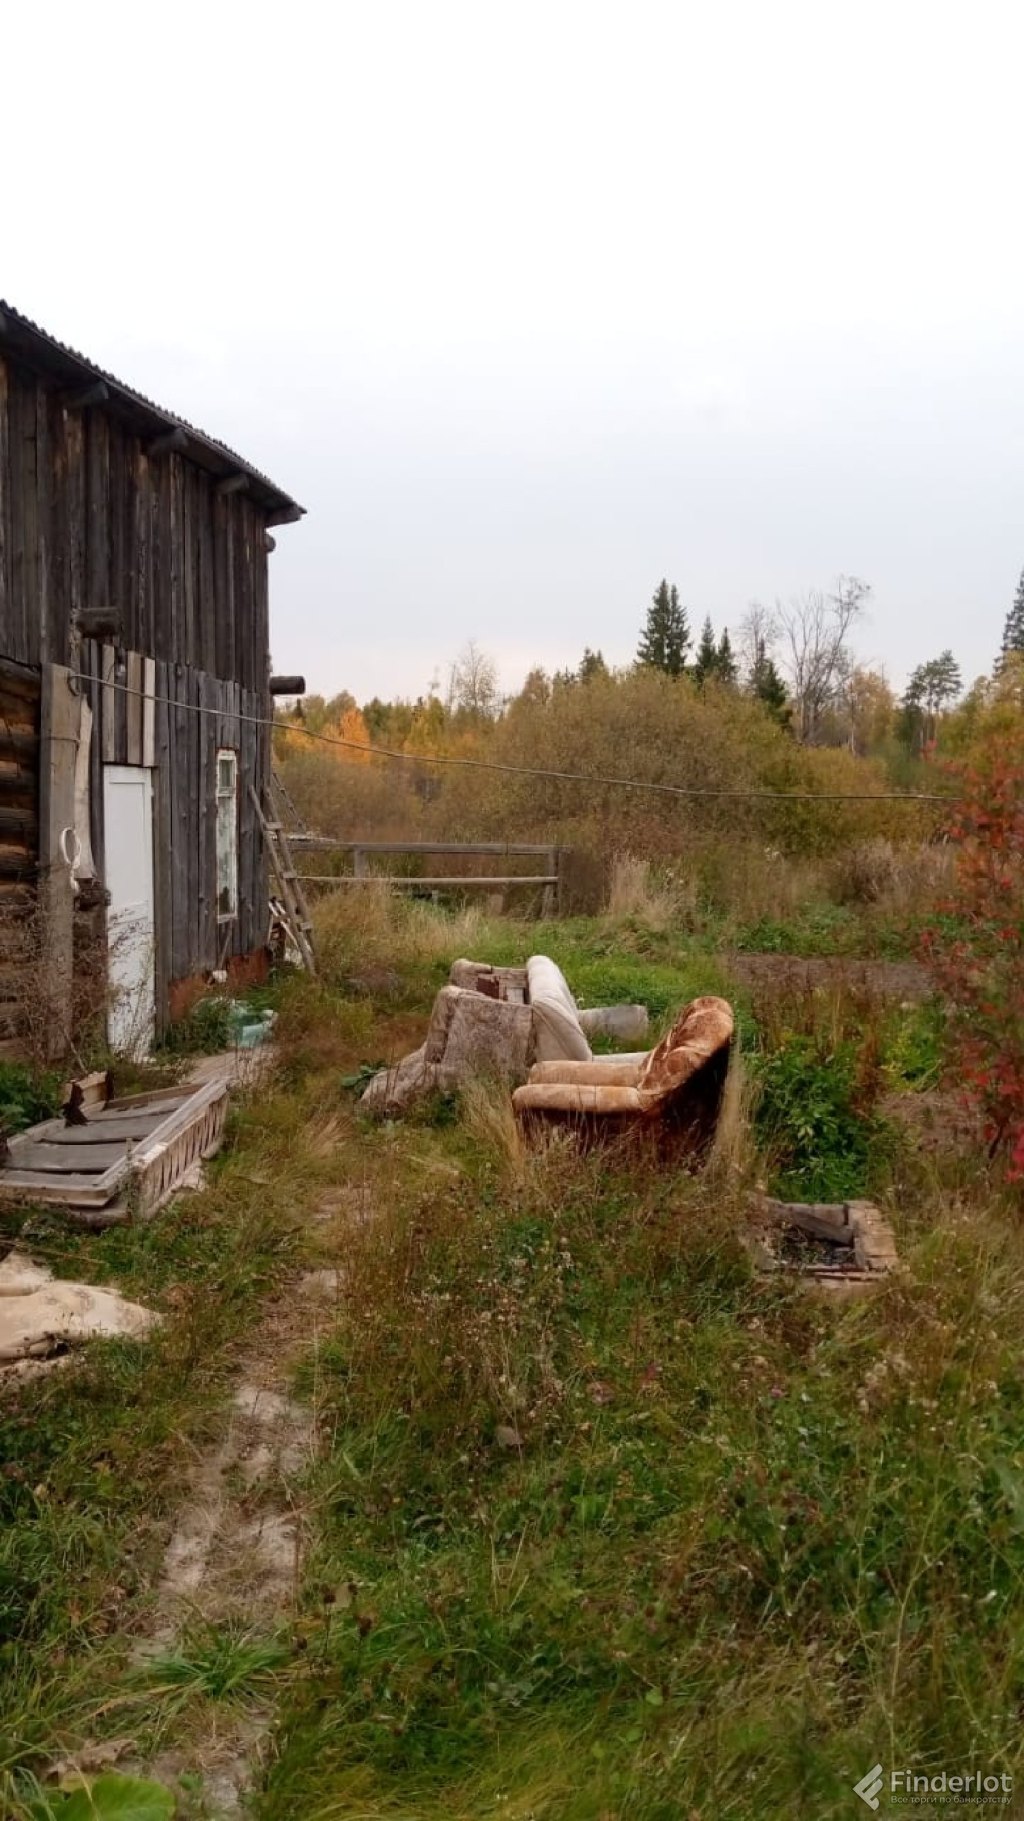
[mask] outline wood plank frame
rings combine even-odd
[[[228,1087],[224,1079],[205,1084],[161,1117],[160,1102],[155,1105],[156,1124],[134,1144],[126,1140],[122,1157],[100,1174],[54,1176],[18,1167],[18,1155],[39,1142],[39,1126],[10,1140],[8,1165],[0,1171],[0,1201],[35,1202],[46,1205],[95,1210],[107,1208],[122,1189],[126,1196],[125,1214],[151,1212],[165,1201],[194,1162],[213,1153],[220,1143],[227,1111]],[[142,1110],[149,1097],[122,1101],[121,1107]]]

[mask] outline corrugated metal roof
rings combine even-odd
[[[182,453],[201,467],[224,478],[244,474],[249,481],[248,495],[266,508],[270,522],[280,523],[303,516],[304,510],[265,475],[226,446],[177,415],[164,409],[57,339],[0,298],[0,352],[9,351],[28,365],[69,384],[103,381],[109,393],[101,408],[115,413],[139,434],[154,438],[178,429],[188,438]]]

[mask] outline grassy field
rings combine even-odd
[[[608,1821],[851,1815],[853,1783],[874,1764],[1023,1773],[1020,1718],[1024,1686],[1024,1245],[1017,1211],[979,1153],[955,1144],[921,1148],[902,1114],[937,1089],[942,1019],[931,1004],[880,1000],[859,978],[810,993],[780,979],[736,990],[712,930],[639,893],[611,916],[544,927],[392,904],[324,913],[322,981],[286,980],[278,990],[281,1066],[275,1089],[239,1111],[209,1187],[145,1228],[70,1239],[57,1222],[30,1216],[31,1249],[60,1268],[117,1282],[167,1316],[160,1339],[147,1347],[105,1347],[2,1407],[0,1596],[6,1813],[60,1815],[41,1778],[52,1757],[128,1731],[143,1759],[269,1697],[277,1718],[253,1807],[265,1821],[398,1818],[413,1821]],[[644,1000],[659,1020],[696,991],[725,990],[736,1000],[741,1044],[721,1142],[705,1173],[659,1175],[621,1158],[523,1150],[502,1095],[485,1089],[427,1106],[402,1125],[366,1125],[353,1084],[364,1065],[398,1056],[418,1040],[432,996],[458,953],[517,962],[539,945],[555,955],[582,1001]],[[182,1477],[195,1450],[217,1435],[235,1358],[304,1267],[339,1265],[342,1291],[327,1331],[296,1360],[296,1395],[315,1407],[320,1454],[298,1484],[310,1540],[293,1611],[268,1630],[202,1623],[157,1679],[132,1658]],[[762,1183],[789,1195],[874,1194],[891,1215],[907,1268],[864,1301],[832,1307],[796,1285],[756,1276],[741,1238],[748,1189]],[[216,1815],[197,1777],[174,1788],[181,1815]]]

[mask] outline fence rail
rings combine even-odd
[[[310,885],[340,887],[379,883],[406,889],[505,889],[517,887],[538,888],[544,892],[543,911],[548,916],[561,911],[563,849],[545,844],[502,842],[461,843],[438,841],[348,841],[298,832],[289,837],[293,855],[327,853],[351,855],[353,871],[345,874],[300,873],[299,878]],[[471,875],[409,876],[369,870],[368,861],[378,856],[422,856],[466,858],[540,859],[546,868],[543,872]]]

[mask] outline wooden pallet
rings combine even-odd
[[[153,1212],[169,1198],[195,1163],[213,1154],[222,1140],[229,1090],[223,1079],[194,1088],[187,1085],[99,1103],[84,1102],[85,1123],[68,1125],[62,1118],[48,1120],[11,1139],[0,1173],[0,1201],[59,1206],[98,1226]]]

